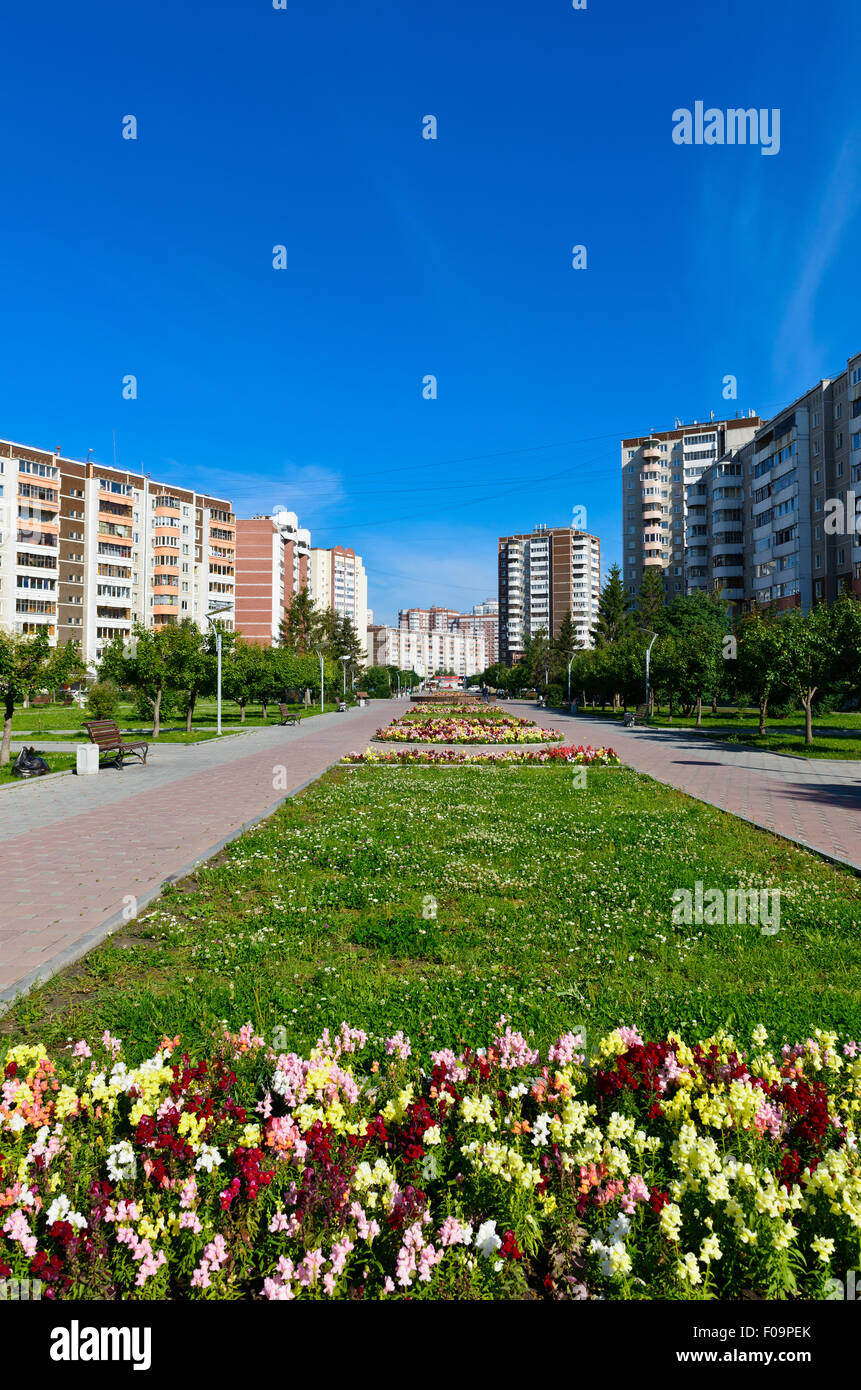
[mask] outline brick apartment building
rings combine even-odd
[[[43,627],[53,645],[75,639],[91,670],[101,658],[105,644],[118,632],[128,638],[136,619],[155,629],[188,617],[203,627],[210,600],[234,600],[235,520],[230,502],[131,472],[0,439],[0,502],[3,508],[0,529],[0,625],[25,634]],[[224,625],[232,626],[232,615],[227,613]]]
[[[528,639],[543,631],[552,637],[558,634],[563,617],[570,611],[580,647],[592,646],[591,630],[597,620],[600,595],[600,541],[598,537],[573,528],[550,528],[540,525],[532,532],[498,538],[499,586],[499,659],[509,665],[521,658]]]

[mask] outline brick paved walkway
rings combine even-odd
[[[552,712],[542,718],[545,725],[563,732],[566,743],[611,745],[623,762],[657,780],[861,870],[861,761],[797,758],[715,742],[693,731],[646,728],[627,729],[609,720],[578,718]]]
[[[138,910],[158,895],[166,880],[183,873],[255,822],[273,813],[278,805],[354,748],[363,749],[379,726],[408,705],[407,700],[313,717],[294,729],[275,727],[194,745],[153,745],[147,768],[130,763],[120,772],[105,768],[96,777],[61,777],[0,790],[0,1004],[81,956],[123,921],[128,904],[135,898]],[[287,771],[276,787],[276,768]]]

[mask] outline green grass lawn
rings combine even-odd
[[[250,1019],[261,1033],[287,1021],[293,1046],[312,1044],[323,1027],[337,1028],[343,1019],[378,1036],[403,1028],[418,1044],[453,1045],[462,1035],[479,1042],[502,1011],[545,1043],[577,1022],[593,1034],[626,1021],[654,1036],[674,1027],[702,1037],[722,1023],[744,1034],[762,1021],[776,1040],[806,1038],[815,1024],[857,1037],[861,1031],[861,879],[727,815],[626,769],[589,769],[587,790],[577,790],[571,768],[376,768],[336,769],[197,872],[77,966],[23,1000],[0,1022],[3,1041],[40,1040],[53,1047],[109,1028],[143,1055],[167,1032],[203,1049],[222,1018],[233,1026]],[[673,925],[672,893],[699,881],[709,888],[781,888],[780,932],[764,936],[759,926]]]
[[[804,715],[796,713],[780,718],[767,718],[766,735],[758,734],[759,712],[724,709],[715,714],[704,712],[700,731],[704,735],[772,752],[827,759],[861,759],[861,713],[856,712],[824,714],[813,718],[814,745],[806,746],[804,740]],[[652,727],[689,730],[695,728],[695,715],[685,718],[678,714],[671,721],[666,713],[657,713],[648,720]],[[622,724],[624,715],[581,709],[578,715],[606,723]]]
[[[76,755],[72,753],[55,753],[48,747],[39,744],[35,745],[37,754],[44,757],[49,764],[52,773],[68,770],[76,765]],[[12,776],[12,767],[17,753],[13,750],[12,759],[8,765],[0,767],[0,785],[11,783],[21,785],[32,779],[20,779]]]
[[[29,732],[42,737],[66,738],[75,737],[80,733],[83,739],[88,739],[83,724],[90,717],[86,711],[76,706],[51,705],[43,707],[18,708],[13,715],[12,731],[15,738]],[[246,720],[242,723],[239,705],[225,701],[222,707],[222,726],[225,731],[235,732],[243,728],[266,727],[279,723],[278,704],[269,704],[265,720],[260,705],[246,706]],[[217,704],[214,699],[198,701],[192,723],[192,731],[202,731],[217,724]],[[120,703],[117,719],[120,729],[126,731],[151,729],[151,722],[141,718],[130,702]],[[289,710],[302,718],[313,717],[321,712],[318,703],[307,708],[298,704],[291,704]],[[185,727],[185,718],[171,715],[162,719],[163,728]],[[325,712],[333,712],[337,707],[336,702],[326,702]]]

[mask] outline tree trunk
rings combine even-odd
[[[160,710],[162,698],[162,690],[160,689],[155,699],[151,701],[153,708],[153,738],[158,738],[160,731]]]
[[[809,746],[813,743],[812,716],[812,700],[816,692],[817,688],[813,688],[808,691],[806,697],[802,697],[802,702],[805,713],[805,744]]]
[[[261,702],[262,710],[262,716],[265,721],[267,717],[268,699],[264,698]],[[244,716],[244,710],[243,712],[243,718]]]
[[[712,699],[712,714],[717,716],[718,710],[717,698],[715,694]]]
[[[11,757],[10,747],[12,728],[12,718],[14,711],[14,701],[10,695],[6,697],[5,706],[2,745],[0,745],[0,766],[8,765]]]
[[[702,727],[702,695],[698,693],[696,703],[696,727]]]
[[[188,694],[188,707],[186,721],[186,731],[189,735],[192,731],[192,720],[197,697],[196,691],[190,691]]]
[[[240,717],[241,723],[245,724],[246,714],[246,705],[247,701],[244,699],[240,699],[239,703],[240,707]]]
[[[759,701],[759,735],[764,736],[766,732],[766,723],[768,703],[768,696],[767,694]]]

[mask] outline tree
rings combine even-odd
[[[99,670],[100,679],[113,679],[119,686],[135,690],[152,711],[153,738],[158,738],[160,731],[160,716],[163,698],[170,685],[167,660],[170,626],[157,631],[149,629],[139,622],[135,622],[129,647],[124,648],[122,635],[118,633],[105,648]]]
[[[229,661],[224,664],[222,675],[222,687],[227,698],[237,703],[240,708],[240,722],[245,723],[247,705],[250,700],[263,699],[272,681],[273,664],[269,654],[272,650],[239,638],[235,644]]]
[[[569,663],[580,646],[573,620],[572,612],[569,608],[562,617],[557,636],[551,640],[551,677],[567,683]]]
[[[727,607],[720,598],[697,592],[689,595],[676,597],[659,612],[656,622],[658,637],[655,649],[659,648],[664,637],[670,633],[676,641],[667,648],[674,661],[672,671],[663,661],[661,669],[668,674],[683,704],[692,710],[696,706],[696,724],[702,726],[702,699],[715,697],[724,677],[723,646],[728,627]]]
[[[324,639],[331,639],[332,618],[335,616],[317,606],[306,585],[299,593],[294,594],[289,605],[285,611],[285,616],[281,624],[281,642],[283,646],[299,654],[307,654]]]
[[[609,570],[607,579],[600,595],[598,617],[591,635],[596,648],[608,645],[629,635],[634,626],[631,614],[632,603],[630,596],[624,589],[618,564],[614,564]]]
[[[737,651],[737,677],[739,685],[756,702],[759,712],[759,735],[765,735],[769,700],[780,688],[784,677],[782,633],[776,615],[772,610],[748,612],[739,621],[736,629]]]
[[[659,567],[650,565],[644,568],[643,576],[637,598],[638,621],[645,630],[654,631],[658,616],[665,605],[664,581]]]
[[[551,646],[546,628],[540,628],[526,640],[522,657],[519,666],[526,685],[533,686],[539,690],[549,683],[549,673],[551,661]]]
[[[191,732],[194,711],[198,697],[215,691],[217,677],[216,638],[214,631],[204,635],[191,619],[185,617],[180,623],[166,627],[162,634],[168,682],[171,688],[183,692],[186,698],[186,732]]]
[[[805,617],[800,608],[793,608],[781,617],[779,627],[781,642],[781,668],[785,683],[799,700],[805,712],[805,745],[813,744],[812,717],[812,704],[817,691],[826,686],[838,673],[839,643],[835,639],[844,620],[842,613],[820,604],[814,606]]]
[[[52,649],[47,635],[43,630],[29,637],[0,630],[0,695],[4,708],[4,719],[2,739],[0,743],[0,767],[9,764],[12,724],[15,706],[32,691],[55,688],[83,670],[78,645],[72,641]]]
[[[391,694],[391,679],[389,669],[384,666],[372,666],[364,673],[363,684],[369,695],[374,698],[388,698]]]

